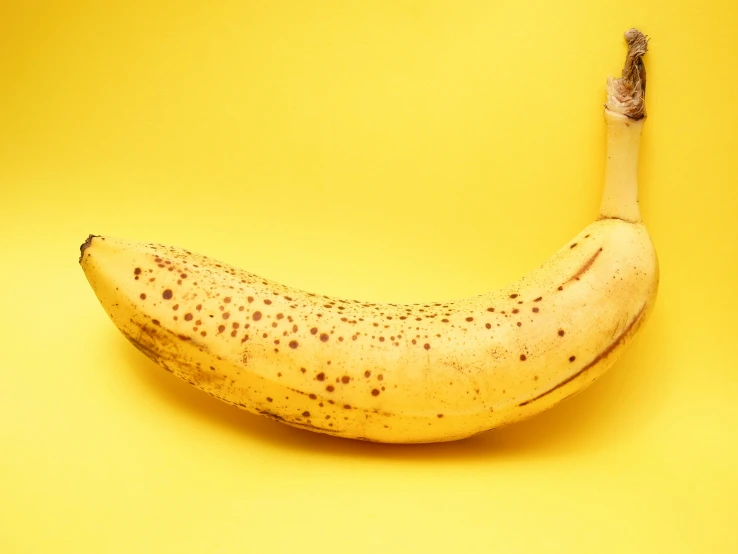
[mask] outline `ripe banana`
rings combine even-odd
[[[646,51],[646,37],[634,29],[626,34],[629,50],[622,78],[609,80],[605,112],[608,158],[600,217],[560,249],[539,268],[506,288],[459,301],[404,305],[371,303],[330,297],[297,290],[180,248],[91,235],[82,246],[80,263],[93,290],[114,323],[137,348],[167,370],[220,400],[296,427],[349,438],[383,442],[418,443],[460,439],[535,415],[585,388],[610,367],[650,314],[658,287],[657,255],[639,213],[637,194],[638,145],[645,116],[645,72],[641,59]]]

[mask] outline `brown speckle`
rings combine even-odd
[[[327,391],[329,392],[333,392],[335,389],[336,388],[332,385],[328,385],[326,388]]]
[[[520,357],[520,361],[526,361],[527,358],[525,354],[521,354]]]
[[[266,400],[269,402],[273,402],[273,399],[271,397],[267,397]]]
[[[310,417],[310,412],[308,411],[304,411],[302,414],[302,416],[307,418]]]
[[[197,312],[198,311],[201,311],[202,307],[201,303],[200,305],[199,303],[196,307]]]
[[[350,381],[350,376],[346,375],[345,375],[341,378],[341,382],[345,384],[348,384]]]
[[[160,321],[157,319],[152,319],[152,323],[158,326],[159,324],[160,326]]]
[[[490,323],[486,323],[485,326],[488,330],[489,329],[491,328],[491,324]]]
[[[254,297],[250,296],[248,296],[247,299],[248,303],[252,303],[254,301]]]
[[[557,290],[561,291],[563,290],[563,286],[559,286]]]
[[[162,296],[164,299],[168,300],[172,298],[173,297],[173,293],[171,289],[167,289],[163,291]]]
[[[325,373],[323,372],[321,372],[316,375],[316,379],[319,381],[324,381],[325,379]]]
[[[376,388],[372,390],[371,393],[374,396],[378,396],[380,393],[380,391]]]
[[[467,317],[466,320],[468,322],[474,321],[473,320],[474,318],[470,316],[471,317]]]
[[[230,313],[229,312],[225,312],[222,314],[222,318],[224,319],[228,319],[230,317]]]
[[[351,409],[351,405],[347,404],[344,404],[343,408],[346,409]]]
[[[313,335],[316,335],[318,331],[319,330],[315,327],[314,327],[310,329],[310,333]]]
[[[256,321],[260,320],[262,317],[262,313],[259,311],[255,311],[252,315],[252,319]]]
[[[445,416],[442,414],[437,414],[438,419],[439,418],[443,418]]]
[[[572,362],[574,362],[576,360],[576,356],[573,355],[569,357],[569,361]]]
[[[519,309],[517,308],[516,308],[512,310],[512,313],[515,314],[519,313]]]
[[[223,298],[224,303],[230,303],[231,301],[231,297],[227,297]]]
[[[565,331],[563,329],[559,329],[558,331],[558,335],[562,337],[565,335]]]
[[[538,298],[534,299],[534,302],[540,302],[542,299],[542,297],[536,297]]]
[[[140,295],[140,299],[144,300],[146,299],[146,295],[145,293],[141,293]]]
[[[316,395],[311,393],[310,395],[309,393],[309,398],[313,400],[317,399],[317,396]]]
[[[518,294],[516,293],[514,293],[509,296],[512,299],[514,299],[518,297]]]
[[[532,310],[534,313],[538,313],[539,312],[539,308],[537,307],[533,307]]]
[[[293,349],[296,349],[298,346],[298,342],[295,340],[293,340],[289,342],[289,347]]]
[[[134,273],[136,275],[140,275],[142,271],[141,268],[137,268],[139,267],[135,268]]]
[[[264,299],[264,304],[269,305],[273,304],[271,303],[273,302],[269,299]]]
[[[221,333],[225,330],[225,326],[223,325],[219,325],[218,329],[219,333]]]
[[[383,380],[383,376],[384,375],[380,374],[377,376],[377,380],[381,381]]]
[[[424,349],[429,350],[431,347],[429,343],[425,343],[424,345]]]
[[[577,246],[578,243],[574,243],[570,245],[570,249],[572,249]]]
[[[329,339],[329,335],[325,333],[321,333],[320,338],[321,342],[327,342]]]

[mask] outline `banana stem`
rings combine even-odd
[[[628,44],[628,52],[621,79],[608,79],[607,90],[607,102],[605,108],[605,119],[607,127],[607,155],[604,190],[600,210],[600,218],[617,218],[633,222],[640,222],[641,218],[638,202],[638,158],[641,134],[646,115],[645,102],[646,70],[641,58],[647,52],[647,37],[634,28],[624,33]]]
[[[602,200],[600,208],[600,218],[617,218],[632,222],[640,222],[641,218],[638,200],[638,168],[640,139],[645,118],[635,121],[624,115],[606,110],[605,115],[607,127],[607,156],[605,172],[605,181]]]

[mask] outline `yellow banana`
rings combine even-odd
[[[343,437],[374,441],[408,443],[456,440],[532,416],[585,388],[609,368],[652,311],[658,286],[658,264],[655,250],[639,213],[637,195],[638,146],[644,119],[645,72],[641,60],[646,50],[646,38],[634,29],[625,34],[630,48],[622,78],[609,80],[606,112],[608,161],[600,216],[537,269],[506,288],[459,301],[404,305],[371,303],[329,297],[297,290],[180,248],[91,235],[82,246],[80,262],[92,288],[113,322],[136,347],[170,372],[225,402],[294,426]]]

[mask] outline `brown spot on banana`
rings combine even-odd
[[[582,275],[591,268],[597,258],[603,250],[601,246],[579,269],[574,275],[567,280],[565,284],[569,283],[576,280],[579,280]],[[558,290],[563,290],[560,286]]]

